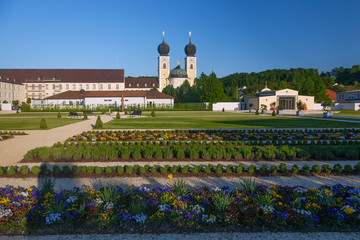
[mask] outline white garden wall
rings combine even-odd
[[[222,111],[223,107],[226,112],[226,110],[228,111],[241,110],[241,102],[218,102],[213,104],[213,111]]]

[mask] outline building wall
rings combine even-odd
[[[174,103],[174,99],[146,99],[146,104],[150,103],[150,102],[154,104],[158,104],[173,105]]]
[[[194,82],[193,80],[196,78],[197,72],[197,68],[196,57],[194,56],[187,56],[185,59],[185,69],[189,78],[189,80],[190,86],[192,86]],[[190,80],[191,80],[193,81],[190,82]]]
[[[70,104],[74,105],[78,105],[82,103],[83,103],[83,99],[45,99],[43,103],[47,105],[70,105]]]
[[[271,106],[270,106],[274,101],[276,104],[275,106],[277,106],[277,105],[276,101],[277,97],[274,95],[273,96],[269,96],[259,97],[259,104],[257,109],[261,110],[261,105],[263,104],[267,106],[267,110],[270,110]]]
[[[356,91],[352,91],[344,92],[340,92],[336,94],[336,101],[340,103],[349,102],[360,102],[360,90]]]
[[[229,111],[240,110],[241,110],[241,103],[239,102],[218,102],[213,104],[213,111],[222,111],[222,109]]]
[[[6,100],[9,104],[10,103],[15,100],[18,100],[19,102],[20,103],[25,101],[25,93],[24,86],[20,84],[15,84],[7,82],[0,82],[0,102],[2,102]]]
[[[306,104],[307,110],[314,110],[314,96],[310,96],[298,95],[298,101],[300,101],[300,100],[304,103]]]
[[[252,109],[259,109],[259,98],[255,97],[253,98],[248,98],[248,107],[250,110],[249,104],[252,103],[253,105]]]
[[[277,96],[278,95],[298,95],[298,91],[297,90],[287,89],[281,89],[283,90],[278,90],[275,92]]]
[[[165,88],[167,84],[167,80],[165,80],[169,77],[170,71],[170,57],[168,56],[159,56],[158,59],[158,73],[159,87],[159,91],[161,91]],[[165,67],[164,65],[165,63]]]
[[[29,82],[25,83],[25,98],[29,97],[33,99],[41,99],[63,92],[70,90],[75,91],[80,91],[81,89],[95,91],[102,91],[117,90],[122,91],[125,87],[124,83],[105,83],[107,82],[101,83],[71,83],[51,82],[47,82],[41,81],[43,82]]]

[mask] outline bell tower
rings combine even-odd
[[[170,50],[169,46],[164,39],[165,33],[163,30],[163,41],[158,47],[158,51],[160,55],[158,58],[158,77],[159,91],[161,91],[166,87],[167,83],[167,78],[169,77],[170,71],[170,57],[168,54]]]
[[[195,53],[196,53],[196,47],[191,41],[191,32],[189,32],[189,42],[185,47],[185,49],[184,49],[187,56],[186,55],[185,62],[185,67],[189,80],[190,86],[192,86],[196,77],[197,73],[197,65]]]

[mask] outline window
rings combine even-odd
[[[48,89],[48,84],[45,85],[46,89],[47,91]]]
[[[72,87],[74,91],[76,88],[76,84],[73,84],[73,87]]]
[[[93,89],[96,89],[96,84],[93,84]]]
[[[193,69],[193,64],[190,64],[190,69]]]
[[[7,93],[5,91],[5,98],[7,98]]]
[[[62,84],[59,85],[60,89],[62,89]]]
[[[40,83],[39,87],[39,90],[42,90],[42,85]]]
[[[129,84],[129,87],[131,87],[131,84]]]
[[[80,84],[79,87],[80,90],[83,89],[82,86],[82,84]]]
[[[32,90],[36,89],[35,88],[35,84],[32,84]]]
[[[53,91],[55,88],[55,84],[53,84],[52,87]]]
[[[163,69],[166,69],[166,63],[163,63]]]
[[[26,93],[25,96],[25,98],[28,98],[28,93]]]
[[[66,103],[66,101],[63,101],[62,104],[65,105]]]
[[[0,91],[0,97],[2,97],[2,93]]]
[[[147,87],[147,84],[145,82],[145,87]]]
[[[153,82],[152,86],[155,87],[155,84]]]
[[[42,98],[42,93],[39,93],[39,98]]]
[[[7,84],[5,82],[4,86],[5,90],[7,88]]]
[[[86,88],[88,91],[89,88],[89,84],[86,84]]]
[[[32,93],[32,97],[34,100],[35,97],[35,93]]]
[[[138,88],[139,84],[139,83],[136,84]]]
[[[103,89],[103,84],[100,84],[100,89]]]
[[[119,84],[116,84],[116,89],[119,89]]]
[[[111,84],[108,84],[108,89],[111,89]]]
[[[46,96],[50,95],[48,94],[50,93],[46,93]]]

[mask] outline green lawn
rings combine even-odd
[[[0,130],[39,130],[40,128],[40,124],[41,118],[16,118],[12,117],[14,118],[0,118]],[[48,129],[49,129],[70,124],[75,123],[82,120],[78,119],[62,118],[48,118],[46,117],[45,119],[47,123]]]
[[[343,116],[356,117],[360,117],[360,111],[355,111],[345,110],[341,110],[339,111],[335,111],[339,113],[335,113],[334,116]]]
[[[336,121],[304,119],[286,116],[279,116],[273,117],[269,115],[239,114],[241,113],[219,112],[156,112],[156,117],[128,118],[116,119],[104,124],[103,128],[110,129],[190,129],[197,128],[201,129],[214,128],[336,128],[351,127],[358,128],[360,127],[360,123],[348,123]],[[150,112],[145,112],[143,116],[150,116]]]
[[[57,112],[26,112],[24,113],[18,113],[4,114],[0,114],[0,118],[10,118],[8,117],[15,118],[25,118],[23,117],[32,118],[57,118]],[[64,117],[68,117],[70,113],[66,112],[61,112],[61,116]],[[99,115],[100,113],[101,112],[94,113],[93,111],[94,115]],[[79,115],[83,115],[83,113],[82,112],[78,112]]]

